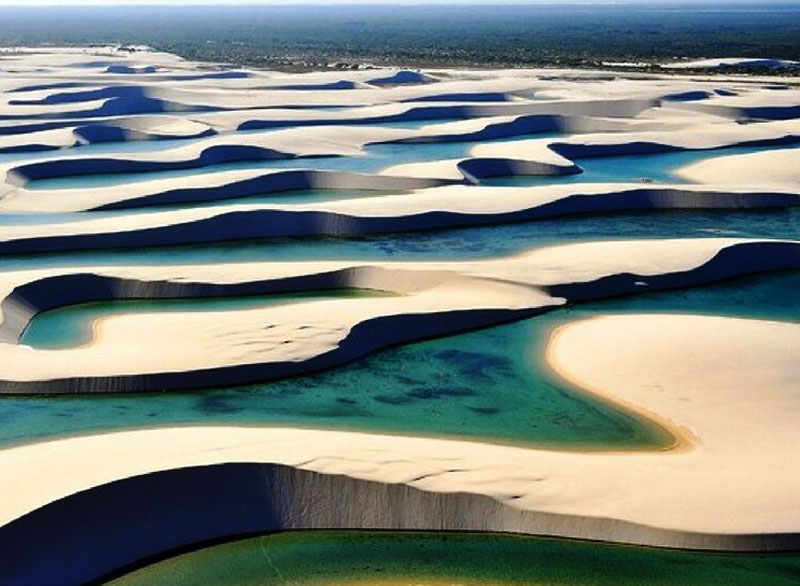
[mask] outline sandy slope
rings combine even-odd
[[[106,48],[0,51],[0,149],[48,153],[2,162],[1,212],[43,214],[41,220],[0,225],[2,254],[191,243],[270,236],[351,236],[620,210],[779,208],[798,204],[797,150],[717,157],[681,170],[694,185],[594,184],[495,189],[470,183],[501,173],[542,175],[577,172],[581,157],[717,148],[756,143],[773,148],[800,139],[800,89],[769,79],[690,77],[556,70],[402,72],[397,70],[327,71],[301,74],[249,71],[192,63],[164,54]],[[194,427],[116,432],[0,449],[0,536],[13,540],[14,520],[63,497],[132,476],[202,465],[255,462],[284,465],[281,487],[258,485],[261,495],[280,490],[284,527],[393,527],[514,531],[688,548],[777,550],[800,544],[799,478],[794,472],[800,413],[796,351],[800,338],[797,324],[680,315],[606,316],[564,325],[551,338],[547,356],[554,370],[583,389],[639,413],[671,431],[678,441],[670,450],[611,452],[540,450],[446,439],[287,428]],[[684,239],[629,242],[590,242],[531,250],[515,257],[465,262],[336,262],[70,267],[1,273],[0,375],[5,391],[50,392],[159,389],[208,386],[208,370],[233,376],[222,382],[282,376],[343,362],[385,345],[492,324],[574,301],[706,283],[742,274],[800,266],[800,244],[781,240]],[[51,352],[18,344],[23,327],[43,309],[95,300],[285,293],[346,287],[392,292],[392,296],[307,301],[240,311],[113,317],[97,322],[90,345]],[[213,165],[293,156],[362,156],[371,143],[475,142],[465,157],[388,166],[375,175],[247,170],[213,172]],[[326,187],[357,189],[366,186],[408,193],[295,205],[225,204],[223,200],[284,190]],[[87,173],[140,172],[142,180],[108,188],[36,190],[31,181]],[[165,139],[186,139],[161,151],[84,154],[73,143]],[[165,180],[148,172],[206,167],[212,172]],[[125,207],[169,202],[177,209],[137,213]],[[199,495],[205,486],[187,486],[186,496]],[[218,200],[214,209],[184,205]],[[90,211],[114,206],[112,215]],[[536,139],[533,131],[559,134]],[[74,211],[69,218],[46,215]]]
[[[692,316],[611,316],[578,322],[555,332],[547,356],[557,371],[587,389],[662,422],[682,439],[679,449],[650,453],[575,453],[526,449],[456,441],[326,431],[216,427],[196,427],[113,433],[43,443],[0,451],[0,466],[17,471],[13,478],[4,476],[2,517],[8,520],[60,496],[118,478],[177,467],[224,462],[272,462],[383,483],[403,483],[429,492],[486,495],[491,499],[462,513],[485,528],[692,547],[757,549],[782,546],[780,540],[761,539],[758,535],[796,533],[798,526],[796,503],[800,480],[792,473],[800,412],[794,391],[798,375],[793,349],[800,341],[800,330],[793,324]],[[311,527],[324,509],[321,503],[294,521]],[[500,513],[487,506],[494,501],[501,503]],[[30,491],[11,490],[23,481]],[[369,527],[370,511],[359,511]]]

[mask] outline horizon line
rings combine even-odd
[[[107,0],[30,0],[11,3],[4,3],[0,0],[0,8],[15,8],[19,9],[38,8],[59,8],[89,6],[104,8],[179,7],[265,7],[288,6],[329,6],[333,4],[337,6],[415,6],[438,5],[494,5],[582,6],[647,5],[655,8],[673,5],[739,5],[743,6],[784,5],[800,5],[800,0],[722,0],[667,0],[663,1],[643,0],[484,0],[344,0],[301,0],[297,1],[289,0],[238,0],[157,0],[142,2],[128,0],[118,3],[111,3]]]

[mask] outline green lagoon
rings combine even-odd
[[[800,555],[762,555],[699,553],[522,536],[464,533],[316,531],[265,535],[206,548],[156,563],[109,582],[106,586],[259,586],[282,585],[325,586],[692,586],[795,586],[800,580]]]
[[[788,272],[741,279],[706,287],[647,294],[583,304],[503,325],[384,350],[335,369],[279,381],[226,388],[152,394],[40,397],[4,397],[0,404],[0,443],[26,442],[72,434],[131,428],[183,424],[286,425],[462,437],[496,442],[568,448],[619,448],[656,449],[671,441],[660,429],[572,388],[553,375],[541,359],[551,329],[572,320],[611,313],[664,312],[699,313],[789,321],[800,317],[800,299],[790,293],[800,288],[800,272]],[[98,307],[76,308],[60,310],[67,323],[54,319],[48,327],[83,328],[99,316]],[[137,311],[136,303],[119,302],[112,311]]]

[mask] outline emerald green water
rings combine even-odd
[[[382,586],[690,586],[788,586],[800,583],[800,555],[769,555],[701,553],[614,545],[570,540],[493,534],[425,532],[311,531],[273,534],[236,541],[195,551],[156,563],[107,583],[111,586],[262,586],[291,584],[309,586],[365,585]]]
[[[92,325],[99,319],[116,315],[172,312],[221,311],[232,311],[254,309],[283,304],[322,299],[358,298],[380,295],[378,292],[352,289],[345,289],[287,295],[272,295],[235,297],[119,300],[71,305],[50,310],[36,315],[27,326],[20,340],[22,344],[42,349],[55,349],[72,347],[89,343],[92,338]]]
[[[69,434],[135,427],[203,423],[307,426],[453,436],[522,444],[565,447],[657,447],[670,441],[660,430],[562,384],[540,361],[550,329],[573,318],[611,312],[652,311],[684,311],[794,319],[796,307],[786,293],[800,285],[798,277],[784,275],[727,285],[588,304],[497,327],[386,350],[333,370],[281,381],[227,388],[160,394],[59,397],[4,397],[0,404],[0,443],[23,442]],[[156,265],[287,260],[445,260],[496,257],[543,245],[599,239],[734,236],[800,238],[799,210],[713,211],[597,215],[522,223],[359,238],[284,239],[123,251],[113,250],[4,257],[0,271],[56,266],[148,264]],[[114,302],[64,308],[38,316],[25,333],[23,343],[55,349],[88,342],[93,321],[105,315],[145,311],[226,310],[283,301],[272,299]],[[720,154],[711,151],[585,160],[586,177],[620,178],[667,173],[695,158]],[[462,152],[468,143],[435,143],[428,145],[375,145],[367,157],[346,157],[333,164],[400,162],[408,158],[447,157]],[[317,197],[348,197],[354,192],[310,190],[263,196],[273,201],[295,202]],[[748,151],[757,149],[729,149],[727,153]]]
[[[43,397],[4,397],[0,403],[0,442],[18,442],[74,433],[146,426],[185,424],[267,424],[398,432],[486,439],[493,441],[573,447],[656,447],[672,441],[666,434],[621,411],[581,395],[552,378],[534,357],[541,354],[550,321],[534,319],[385,350],[332,370],[277,381],[234,387],[184,392]],[[64,331],[59,343],[69,340],[74,328],[83,333],[109,304],[90,304],[54,311],[33,335],[45,342],[48,330]],[[125,312],[125,301],[111,309]]]
[[[552,328],[575,319],[614,312],[676,312],[753,317],[788,321],[800,318],[800,299],[791,292],[800,290],[800,272],[787,272],[748,278],[705,287],[642,295],[584,304],[504,325],[385,350],[333,370],[280,381],[202,391],[124,395],[41,397],[4,397],[0,403],[0,443],[32,441],[62,435],[123,428],[181,424],[278,424],[454,436],[502,442],[560,447],[655,447],[669,441],[661,432],[631,416],[573,390],[554,378],[542,361],[543,349]]]
[[[613,313],[692,313],[794,321],[800,316],[800,272],[787,272],[698,288],[594,302],[487,329],[386,349],[336,369],[273,382],[191,391],[126,395],[0,397],[0,446],[70,435],[133,428],[194,424],[281,425],[452,437],[563,449],[658,449],[673,441],[665,431],[560,381],[542,360],[552,329],[578,319]],[[667,551],[564,540],[480,534],[377,532],[298,532],[259,537],[215,546],[160,562],[112,582],[117,586],[264,586],[270,584],[338,585],[347,584],[438,586],[446,585],[641,586],[779,585],[800,583],[800,555],[731,555]],[[286,260],[447,260],[498,257],[543,245],[602,239],[737,236],[800,239],[800,210],[664,212],[596,215],[516,224],[354,238],[283,239],[122,251],[110,250],[3,257],[0,271],[59,266],[214,263]],[[37,316],[23,334],[22,343],[54,351],[90,342],[93,323],[105,317],[124,314],[244,310],[325,298],[353,297],[347,303],[357,303],[364,292],[342,291],[285,296],[99,302],[60,308]],[[369,145],[362,156],[236,162],[202,168],[149,173],[93,174],[31,182],[32,189],[108,187],[149,179],[186,176],[236,169],[313,169],[373,173],[398,164],[467,157],[475,141]],[[505,177],[483,180],[484,185],[543,185],[592,182],[683,182],[674,171],[688,164],[715,156],[762,151],[770,146],[580,159],[582,174],[562,177]],[[357,197],[386,196],[391,191],[307,189],[187,205],[203,207],[241,203],[305,204]],[[88,145],[67,152],[83,156],[162,151],[192,140]],[[0,225],[61,222],[82,219],[85,214],[0,214]],[[44,160],[63,153],[0,155],[0,162]],[[95,217],[127,214],[135,225],[136,214],[125,212],[94,213]],[[419,121],[394,126],[419,127]]]

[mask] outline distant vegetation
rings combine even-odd
[[[716,56],[765,57],[800,60],[800,4],[676,5],[659,3],[648,6],[551,5],[463,6],[314,6],[15,8],[0,8],[0,45],[121,43],[144,44],[192,59],[272,68],[347,67],[365,63],[428,66],[519,66],[538,65],[591,66],[603,61],[658,61]]]

